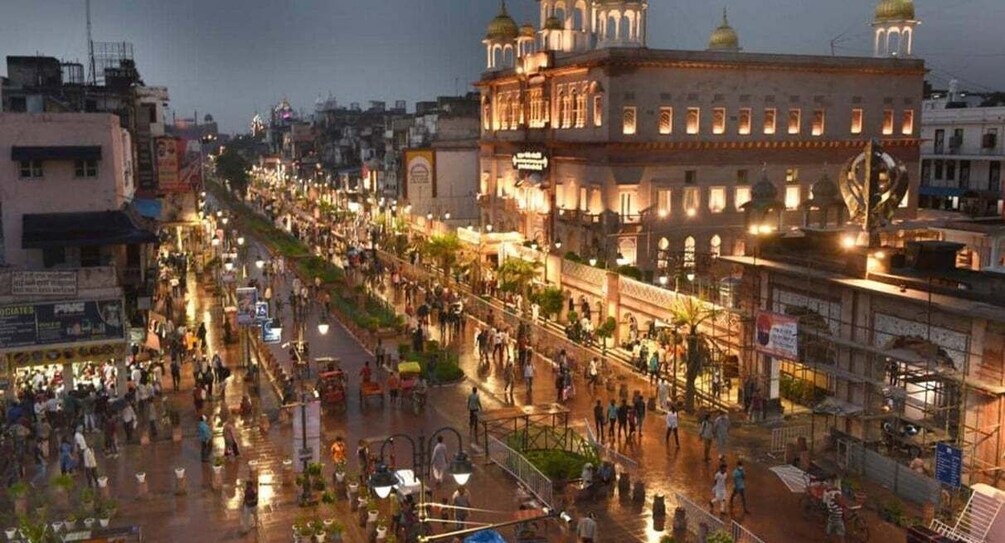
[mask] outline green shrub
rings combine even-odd
[[[630,265],[624,265],[626,266],[621,266],[616,269],[616,272],[621,275],[637,280],[642,281],[643,275],[641,271],[638,267]]]
[[[526,458],[546,476],[553,481],[576,479],[580,477],[583,465],[589,461],[587,457],[574,453],[562,450],[531,450],[523,453]]]
[[[582,263],[583,261],[581,257],[576,253],[572,251],[568,251],[564,256],[565,259],[576,263]]]

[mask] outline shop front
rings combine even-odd
[[[122,299],[29,303],[0,306],[0,358],[3,362],[1,383],[3,398],[10,400],[16,392],[43,389],[54,392],[74,389],[79,384],[113,386],[128,353]]]

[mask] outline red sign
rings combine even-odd
[[[201,150],[199,141],[170,137],[162,137],[156,139],[156,152],[158,188],[161,192],[168,193],[189,192],[200,185],[202,180],[201,163]]]

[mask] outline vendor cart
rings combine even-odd
[[[321,373],[317,382],[317,388],[319,396],[322,402],[327,405],[333,406],[341,410],[345,410],[346,404],[346,377],[344,372],[340,370],[334,370]]]
[[[382,407],[384,403],[384,392],[380,383],[372,381],[365,381],[360,384],[359,402],[361,409],[364,405],[364,404],[368,398],[379,397]]]

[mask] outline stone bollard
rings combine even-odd
[[[654,518],[658,518],[665,517],[666,513],[665,497],[659,494],[655,494],[653,499],[652,514]]]
[[[619,496],[626,497],[630,493],[631,489],[631,483],[630,476],[627,472],[623,472],[619,474],[618,485],[618,490]]]
[[[211,476],[211,488],[217,491],[221,490],[223,485],[223,465],[213,465],[211,468],[212,471]]]
[[[354,512],[358,509],[359,503],[357,496],[358,492],[358,483],[354,482],[347,483],[347,498],[350,503],[350,511]]]
[[[100,496],[105,499],[110,499],[110,489],[108,485],[108,476],[99,476],[98,479],[98,488]]]
[[[686,509],[682,507],[677,507],[674,512],[674,517],[672,525],[672,533],[675,540],[684,541],[686,540],[687,532],[687,526]]]
[[[172,426],[172,441],[179,444],[182,440],[182,428],[179,426]]]
[[[183,495],[187,493],[187,483],[186,472],[185,468],[179,467],[174,469],[175,477],[175,495]]]
[[[282,461],[281,471],[282,469],[282,486],[290,486],[294,484],[295,480],[293,465],[292,459],[287,458]]]
[[[140,434],[140,444],[144,446],[149,445],[150,443],[150,439],[149,430],[143,430]]]
[[[146,480],[146,472],[137,472],[135,476],[137,483],[137,499],[143,500],[147,498],[149,491],[148,484]]]
[[[259,430],[263,435],[268,433],[270,428],[270,421],[266,413],[262,413],[259,418]]]

